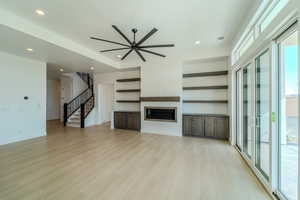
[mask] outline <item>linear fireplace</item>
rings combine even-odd
[[[175,107],[144,107],[144,119],[150,121],[158,121],[173,122],[177,122],[177,108]]]

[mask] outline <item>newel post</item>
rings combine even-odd
[[[65,127],[67,122],[68,116],[68,112],[67,114],[68,109],[67,108],[68,104],[66,103],[64,103],[64,116],[63,121],[64,119],[63,123],[64,121],[64,125]]]
[[[85,104],[81,104],[81,115],[80,119],[81,123],[80,122],[81,128],[85,128]]]

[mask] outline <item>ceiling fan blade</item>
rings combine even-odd
[[[130,49],[121,59],[122,60],[124,60],[133,50],[134,49]]]
[[[141,45],[143,43],[149,38],[156,32],[159,30],[155,28],[153,28],[150,32],[141,39],[136,45],[137,46]]]
[[[119,48],[106,50],[99,51],[102,52],[109,52],[114,51],[123,50],[130,49],[130,47],[126,47],[124,48]]]
[[[162,45],[153,45],[139,46],[139,48],[154,48],[169,47],[175,47],[175,45],[173,44],[164,44]]]
[[[120,29],[118,29],[118,27],[114,25],[111,26],[125,39],[131,46],[132,44],[132,42],[122,33]]]
[[[122,46],[131,47],[128,45],[116,42],[111,41],[98,38],[94,37],[90,37],[90,39],[97,40],[110,43],[115,44],[117,44]]]
[[[144,62],[146,62],[146,60],[143,56],[139,51],[139,49],[134,49],[135,51]]]
[[[162,57],[167,57],[165,55],[161,54],[151,51],[143,49],[138,49],[138,50],[148,53],[156,55]]]

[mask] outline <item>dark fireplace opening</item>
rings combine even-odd
[[[145,120],[160,121],[176,122],[177,120],[177,108],[175,107],[169,108],[171,107],[145,107],[145,111],[144,109],[145,115]]]

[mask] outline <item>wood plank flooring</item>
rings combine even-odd
[[[75,128],[64,128],[56,122],[50,122],[48,128],[48,136],[7,145],[0,146],[0,200],[33,200],[37,199],[50,200],[80,200],[90,199],[95,200],[269,200],[270,198],[235,150],[225,142],[207,139],[174,137],[146,134],[140,134],[130,131],[110,130],[108,126],[100,126],[88,128],[83,130]]]

